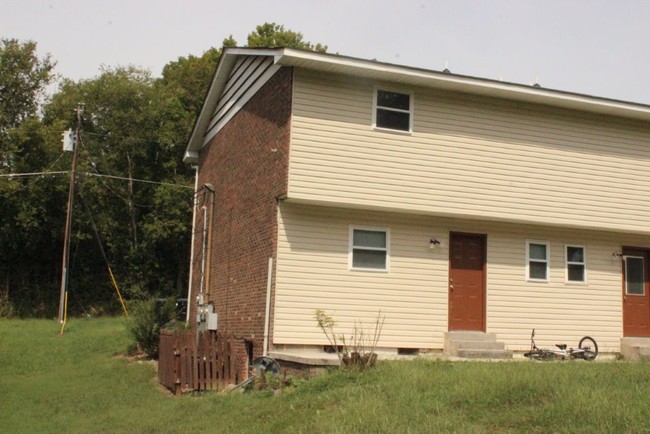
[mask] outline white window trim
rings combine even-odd
[[[526,281],[533,282],[539,282],[546,283],[550,282],[550,244],[548,241],[534,240],[526,240],[526,264],[525,269],[526,277]],[[546,261],[542,261],[537,259],[532,259],[532,261],[537,262],[546,262],[546,279],[539,279],[530,277],[530,244],[538,244],[546,246],[546,255],[547,253]]]
[[[588,283],[587,264],[587,250],[584,245],[570,244],[565,244],[565,283],[570,284],[581,285],[585,285]],[[569,280],[569,265],[582,265],[584,268],[584,280],[580,281],[575,281]],[[568,254],[568,247],[577,248],[581,248],[583,252],[583,262],[575,262],[569,261]]]
[[[414,103],[414,92],[405,90],[382,86],[374,86],[373,91],[372,129],[376,130],[408,135],[412,135],[413,131]],[[409,113],[409,131],[382,127],[378,127],[376,123],[377,117],[377,97],[378,91],[384,91],[409,95],[409,110],[396,109],[382,106],[381,108],[392,111],[403,113]]]
[[[349,228],[348,265],[348,271],[362,271],[386,273],[390,272],[390,229],[388,228],[368,226],[354,225],[350,225]],[[362,230],[382,232],[386,232],[386,249],[379,248],[363,247],[363,249],[369,250],[386,251],[386,268],[384,269],[373,268],[353,267],[353,252],[354,230]]]

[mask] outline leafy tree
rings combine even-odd
[[[130,296],[163,295],[181,295],[187,268],[187,254],[191,229],[192,171],[181,162],[187,130],[187,111],[176,94],[151,77],[148,72],[133,67],[105,68],[97,78],[75,82],[67,80],[62,83],[61,90],[45,108],[45,122],[69,118],[78,100],[85,103],[79,166],[79,171],[96,176],[81,175],[79,182],[80,201],[83,205],[81,234],[74,241],[86,251],[94,253],[94,258],[84,257],[79,259],[80,273],[73,273],[71,283],[79,287],[102,287],[105,293],[111,294],[111,282],[106,278],[105,265],[98,249],[95,231],[99,235],[116,274]],[[187,188],[171,187],[166,184],[176,184]],[[108,178],[98,175],[107,175],[118,178]],[[144,183],[137,180],[152,181]]]
[[[0,178],[0,276],[0,287],[4,287],[4,298],[11,298],[19,314],[31,313],[35,309],[44,316],[53,312],[49,308],[56,308],[56,298],[50,290],[60,278],[60,257],[67,185],[63,176],[43,176],[34,177]],[[47,127],[37,118],[25,119],[18,127],[10,129],[6,140],[17,150],[11,154],[13,170],[20,173],[29,172],[56,171],[69,167],[69,160],[61,151],[60,139],[61,123]]]
[[[15,39],[0,39],[0,133],[6,133],[8,129],[16,127],[24,119],[35,114],[44,94],[46,86],[54,80],[53,69],[55,64],[48,55],[43,58],[39,58],[36,53],[36,43],[30,41],[22,43]]]
[[[186,143],[221,55],[221,49],[211,48],[199,56],[189,55],[170,62],[164,67],[161,78],[153,78],[149,72],[133,67],[104,68],[97,77],[80,81],[62,80],[58,90],[39,112],[46,86],[54,80],[54,63],[49,56],[37,58],[35,43],[9,39],[0,41],[0,171],[35,172],[69,170],[71,155],[61,151],[61,132],[76,124],[75,110],[79,101],[85,104],[82,123],[70,264],[70,310],[72,314],[94,307],[98,311],[118,312],[121,306],[117,303],[97,236],[124,293],[131,298],[146,299],[152,296],[184,296],[187,279],[191,236],[193,172],[182,160]],[[12,288],[12,303],[20,315],[54,316],[58,305],[58,291],[68,182],[65,176],[46,176],[42,178],[0,179],[0,299]],[[248,36],[248,47],[288,47],[325,52],[328,47],[304,41],[302,35],[274,23],[264,23]],[[235,47],[238,43],[230,36],[223,40],[223,47]]]
[[[199,56],[190,55],[186,57],[180,57],[175,61],[170,62],[164,66],[162,73],[161,84],[169,89],[173,89],[176,93],[183,107],[188,110],[192,118],[196,117],[200,110],[211,79],[221,54],[221,50],[215,48],[211,48]]]
[[[29,300],[29,305],[16,304],[19,315],[26,309],[32,312],[35,307],[43,312],[51,304],[46,292],[36,288],[46,286],[56,278],[56,270],[49,259],[57,233],[53,221],[56,217],[62,190],[60,179],[49,177],[19,177],[14,179],[2,177],[0,181],[0,302],[4,299]],[[53,69],[55,64],[48,56],[39,59],[36,53],[36,44],[32,42],[22,43],[14,39],[1,39],[0,44],[0,173],[40,172],[50,168],[55,171],[61,159],[60,147],[52,146],[52,138],[60,144],[60,133],[43,125],[37,116],[39,104],[44,100],[46,86],[54,81]]]
[[[278,47],[288,47],[324,53],[327,52],[327,46],[319,43],[315,44],[303,40],[302,33],[285,29],[283,25],[279,25],[275,23],[266,23],[257,26],[255,31],[250,33],[247,39],[248,47],[267,47],[271,48]]]

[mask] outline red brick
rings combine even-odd
[[[219,328],[222,333],[232,334],[241,340],[241,345],[236,345],[234,357],[245,357],[244,339],[253,341],[255,358],[263,353],[264,317],[266,298],[268,259],[273,258],[275,263],[277,231],[277,199],[287,194],[291,107],[292,68],[282,68],[267,82],[200,152],[198,186],[210,183],[215,187],[215,199],[212,225],[211,260],[209,266],[209,302],[213,303],[219,318]],[[200,287],[203,216],[199,205],[197,209],[194,243],[192,294],[190,300],[190,321],[195,321],[197,295]]]

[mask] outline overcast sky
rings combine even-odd
[[[97,76],[101,65],[111,66],[132,64],[147,68],[158,76],[165,63],[188,54],[198,55],[212,46],[220,47],[224,38],[232,34],[241,46],[255,26],[267,22],[275,22],[304,35],[305,40],[326,44],[333,53],[436,70],[443,70],[446,64],[455,73],[527,84],[537,81],[544,87],[642,103],[650,104],[650,1],[642,0],[542,0],[378,0],[278,0],[272,1],[233,0],[0,0],[0,37],[36,41],[42,53],[50,53],[57,62],[57,73],[74,80]]]

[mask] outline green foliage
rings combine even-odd
[[[174,320],[175,316],[175,307],[174,300],[170,298],[166,302],[153,298],[149,300],[133,302],[129,308],[130,315],[127,321],[127,328],[137,350],[144,353],[149,358],[157,359],[159,352],[159,344],[160,330],[167,324]]]
[[[60,325],[55,321],[33,320],[0,320],[0,388],[3,394],[0,416],[3,432],[150,432],[180,433],[205,430],[215,425],[215,408],[218,412],[219,431],[231,433],[271,432],[294,433],[459,432],[467,433],[520,432],[593,432],[604,433],[649,431],[650,407],[645,405],[650,379],[648,364],[621,362],[577,362],[544,364],[512,361],[503,363],[437,361],[421,358],[410,361],[380,362],[374,369],[361,373],[337,369],[293,386],[277,396],[270,393],[207,393],[199,397],[169,397],[156,383],[155,365],[148,362],[135,362],[117,355],[129,341],[121,318],[103,318],[90,320],[71,320],[63,336],[59,336]]]
[[[153,78],[149,72],[132,66],[102,68],[96,77],[77,81],[61,79],[57,92],[46,102],[44,98],[46,86],[54,81],[54,61],[48,56],[38,58],[35,42],[21,43],[14,39],[1,39],[0,44],[0,173],[22,173],[68,171],[71,164],[71,155],[61,151],[61,132],[76,127],[75,111],[79,102],[84,104],[73,224],[68,288],[70,293],[69,312],[71,316],[119,313],[120,306],[107,271],[102,249],[120,286],[127,296],[137,299],[185,295],[188,281],[194,171],[182,161],[187,141],[221,55],[221,49],[211,48],[199,56],[189,55],[167,63],[160,78]],[[0,278],[18,315],[48,317],[57,313],[61,273],[61,257],[69,177],[59,174],[40,177],[0,178]],[[274,23],[265,23],[249,36],[249,46],[287,46],[324,51],[326,47],[304,41],[302,35]],[[223,47],[235,47],[237,42],[231,36],[223,40]]]
[[[78,259],[75,263],[79,273],[72,273],[71,284],[74,288],[100,288],[102,294],[112,294],[111,284],[97,239],[98,235],[121,286],[142,288],[148,296],[181,295],[186,280],[191,227],[192,199],[192,171],[182,163],[184,140],[189,133],[189,114],[173,91],[152,78],[148,72],[133,67],[105,68],[97,78],[76,82],[64,81],[59,92],[45,108],[46,122],[64,118],[75,109],[77,101],[85,101],[79,172],[115,176],[121,179],[81,175],[78,183],[80,227],[74,240],[76,250],[94,253]],[[130,179],[158,182],[163,184],[141,183]]]
[[[282,47],[288,47],[324,53],[327,52],[327,46],[319,43],[315,44],[303,40],[302,33],[285,29],[283,25],[279,25],[275,23],[266,23],[257,26],[255,31],[250,33],[247,38],[247,47],[265,47],[269,48]]]
[[[8,129],[16,127],[25,119],[36,114],[39,103],[44,95],[45,87],[54,80],[53,71],[55,64],[48,55],[42,58],[38,57],[36,51],[36,43],[31,41],[21,42],[16,39],[4,39],[0,40],[0,137],[5,134]]]
[[[270,391],[277,393],[293,385],[293,379],[287,376],[286,371],[283,376],[273,374],[272,372],[261,372],[254,377],[254,381],[248,386],[250,386],[246,391]]]
[[[10,302],[11,301],[1,298],[0,299],[0,319],[10,319],[14,317],[15,313],[13,306]]]
[[[174,92],[187,112],[191,115],[187,120],[191,123],[198,114],[200,110],[213,74],[221,54],[221,50],[215,48],[211,48],[199,56],[189,55],[186,57],[180,57],[175,61],[170,62],[163,67],[161,84]]]

